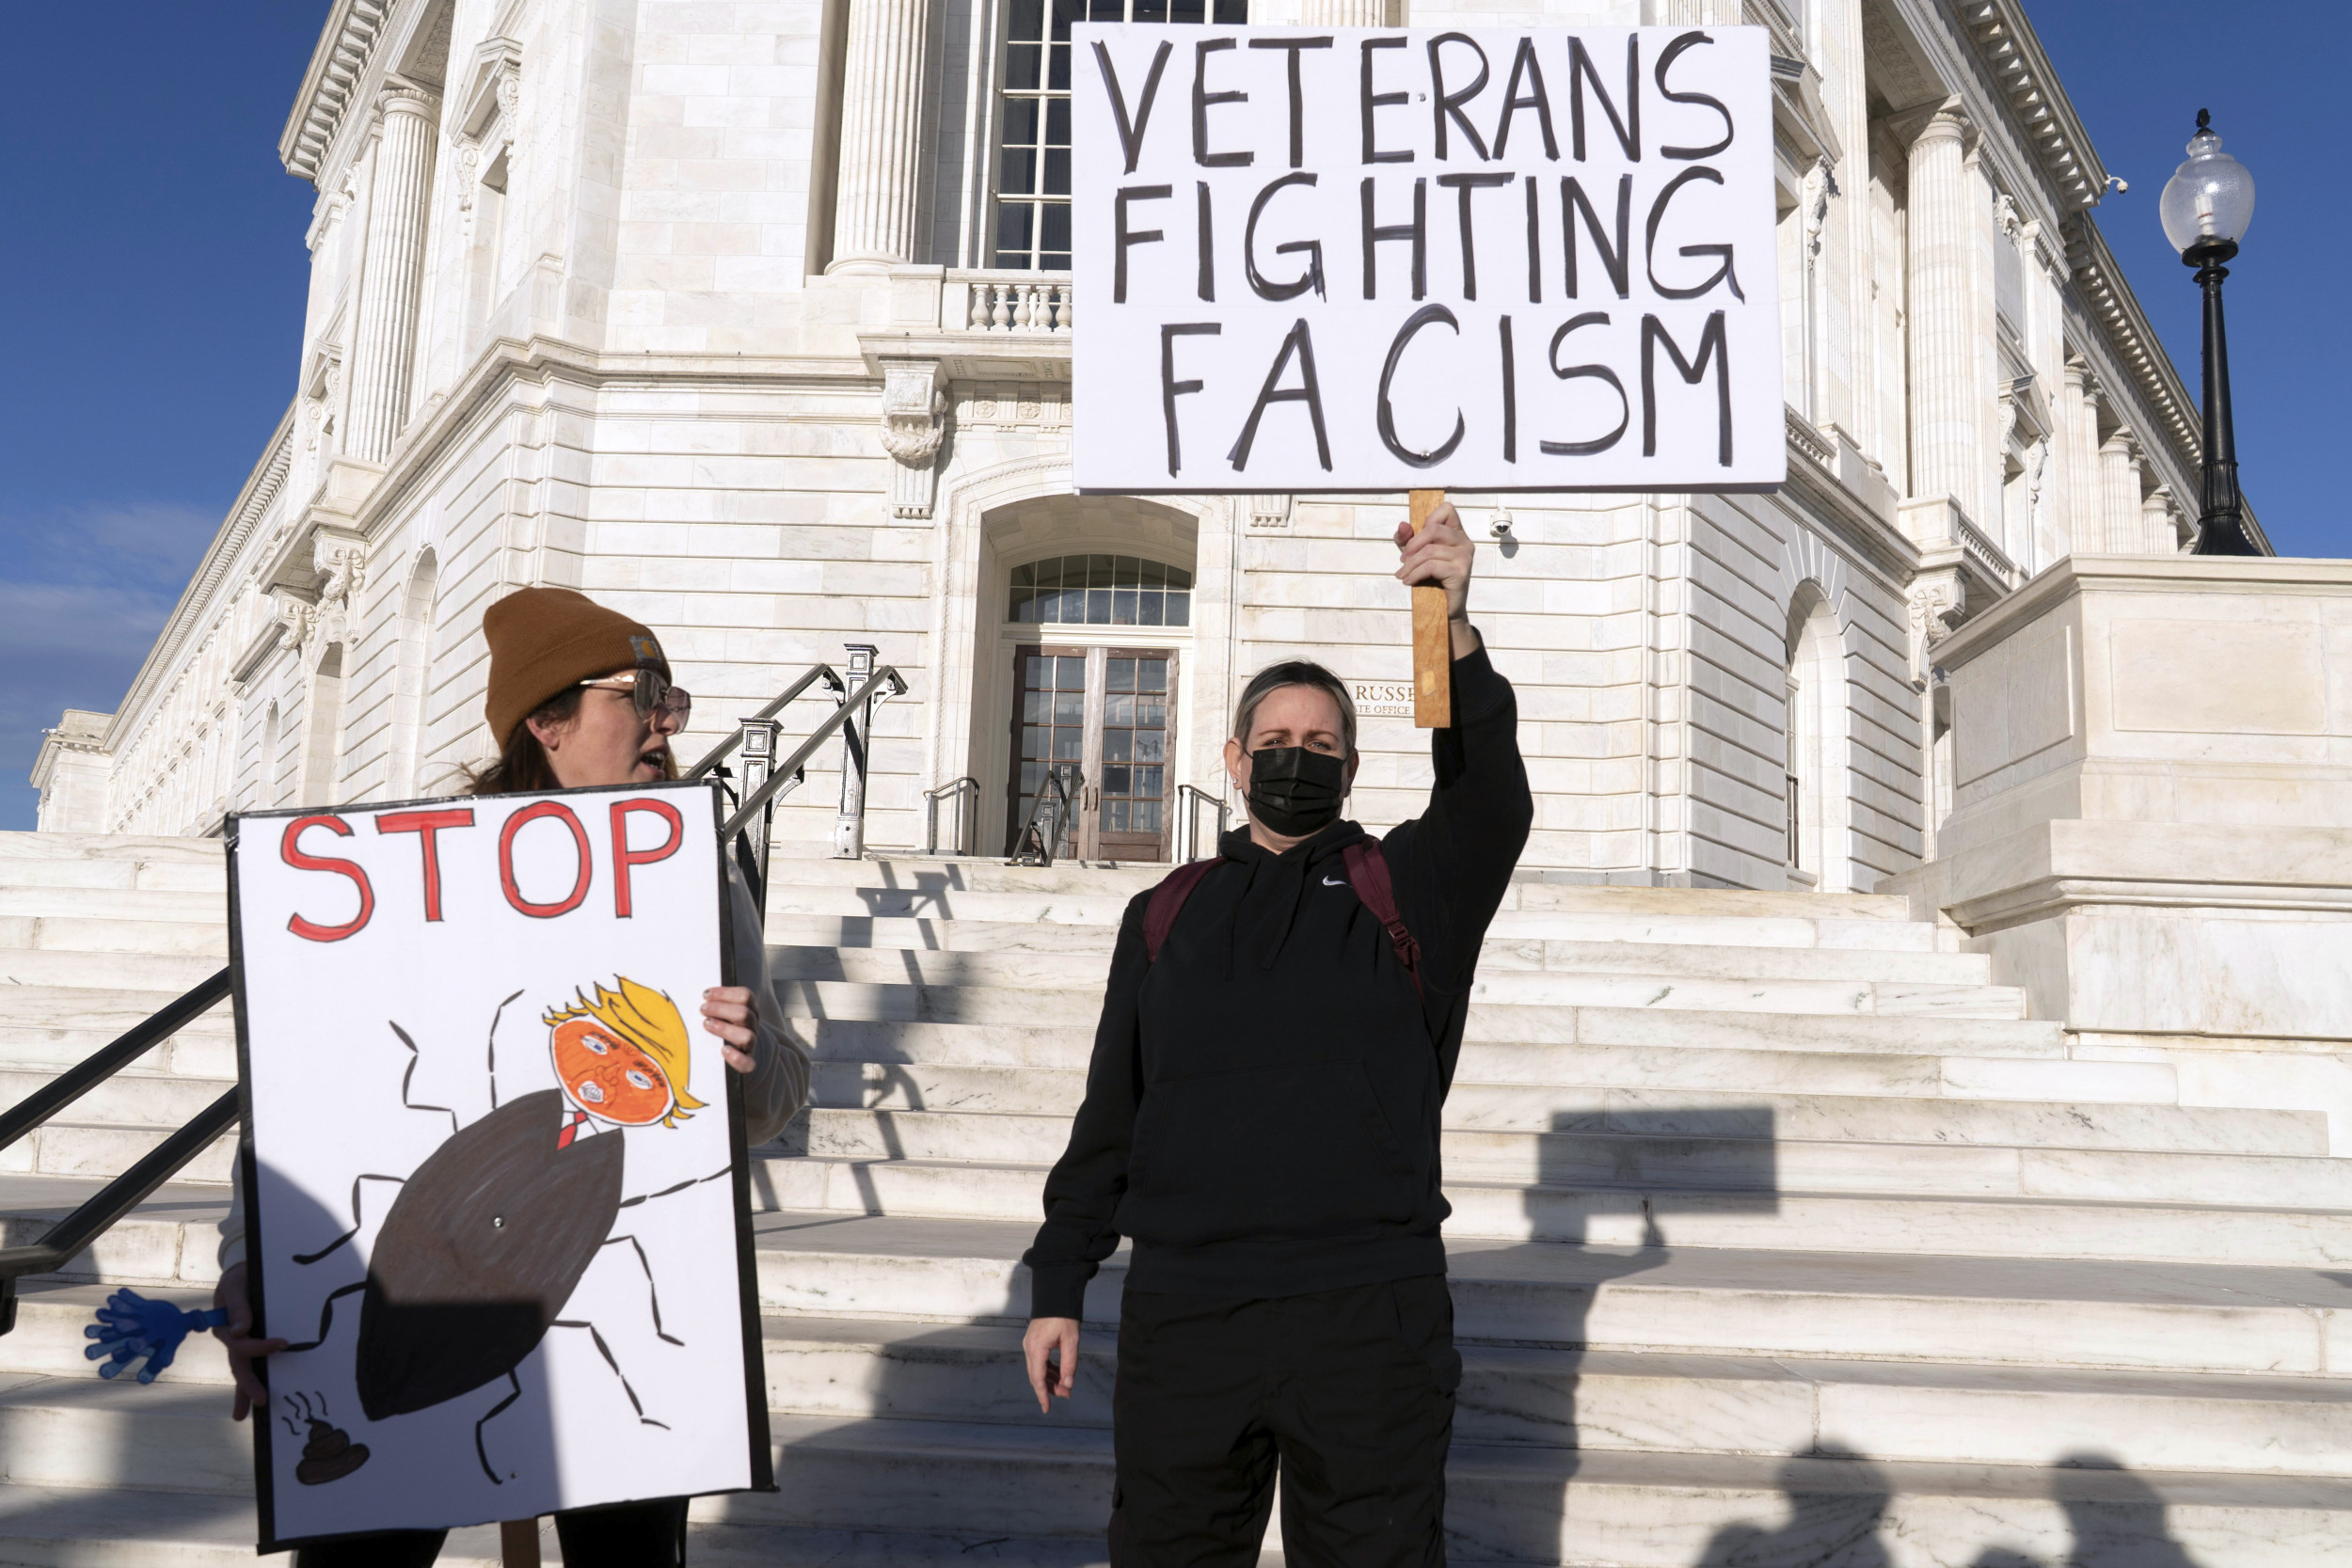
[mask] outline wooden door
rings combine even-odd
[[[1168,859],[1173,822],[1173,718],[1178,661],[1170,649],[1041,647],[1017,649],[1007,833],[1008,848],[1018,843],[1050,769],[1059,772],[1076,808],[1054,849],[1055,856],[1156,863]]]

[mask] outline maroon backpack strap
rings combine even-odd
[[[1154,962],[1188,897],[1207,873],[1221,862],[1214,857],[1186,863],[1177,869],[1153,888],[1146,908],[1143,927],[1148,962]]]
[[[1423,988],[1419,969],[1421,952],[1418,942],[1402,920],[1382,848],[1376,840],[1365,839],[1345,846],[1343,852],[1347,879],[1361,902],[1385,926],[1395,952],[1419,994]]]

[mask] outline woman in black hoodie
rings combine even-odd
[[[1148,892],[1130,902],[1117,942],[1083,1104],[1044,1193],[1046,1218],[1029,1253],[1033,1313],[1024,1348],[1040,1407],[1072,1392],[1087,1285],[1124,1234],[1134,1242],[1121,1308],[1114,1418],[1117,1465],[1109,1548],[1118,1568],[1255,1568],[1280,1461],[1285,1559],[1298,1568],[1417,1568],[1442,1563],[1443,1469],[1459,1372],[1445,1274],[1438,1117],[1458,1053],[1479,947],[1524,844],[1533,814],[1510,685],[1493,671],[1465,611],[1472,547],[1451,506],[1439,508],[1419,536],[1400,527],[1401,579],[1444,586],[1451,614],[1454,727],[1432,733],[1435,783],[1428,809],[1378,842],[1406,939],[1368,908],[1347,850],[1370,836],[1337,815],[1356,769],[1355,716],[1343,685],[1319,665],[1291,662],[1262,671],[1244,693],[1225,757],[1250,820],[1219,841],[1219,859],[1192,887],[1154,958],[1147,953]]]

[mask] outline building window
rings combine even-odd
[[[1053,557],[1011,569],[1008,619],[1016,624],[1168,626],[1188,626],[1191,574],[1184,569],[1144,559],[1103,554]]]
[[[1071,182],[1070,24],[1078,21],[1240,25],[1248,21],[1248,0],[1011,0],[1001,107],[993,266],[1005,269],[1067,271],[1071,264]]]

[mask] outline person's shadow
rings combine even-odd
[[[1671,1267],[1674,1214],[1705,1212],[1772,1212],[1778,1207],[1773,1113],[1770,1106],[1719,1106],[1676,1110],[1555,1112],[1538,1144],[1534,1180],[1520,1196],[1529,1240],[1514,1246],[1459,1243],[1451,1247],[1458,1335],[1467,1352],[1454,1427],[1457,1458],[1473,1447],[1507,1464],[1523,1485],[1549,1503],[1489,1513],[1474,1504],[1451,1510],[1447,1533],[1450,1554],[1467,1560],[1555,1561],[1570,1549],[1569,1491],[1590,1448],[1679,1447],[1646,1399],[1633,1391],[1590,1409],[1582,1392],[1595,1309],[1609,1288],[1632,1276]],[[1487,1489],[1472,1483],[1461,1492],[1466,1503]]]
[[[1891,1496],[1883,1473],[1859,1455],[1824,1441],[1811,1455],[1792,1456],[1782,1467],[1779,1482],[1789,1501],[1788,1521],[1772,1528],[1743,1522],[1724,1527],[1710,1539],[1693,1568],[1891,1568],[1893,1560],[1878,1533]]]
[[[2201,1568],[2169,1532],[2163,1496],[2110,1455],[2090,1450],[2064,1455],[2052,1476],[2053,1497],[2066,1515],[2072,1539],[2064,1568]]]

